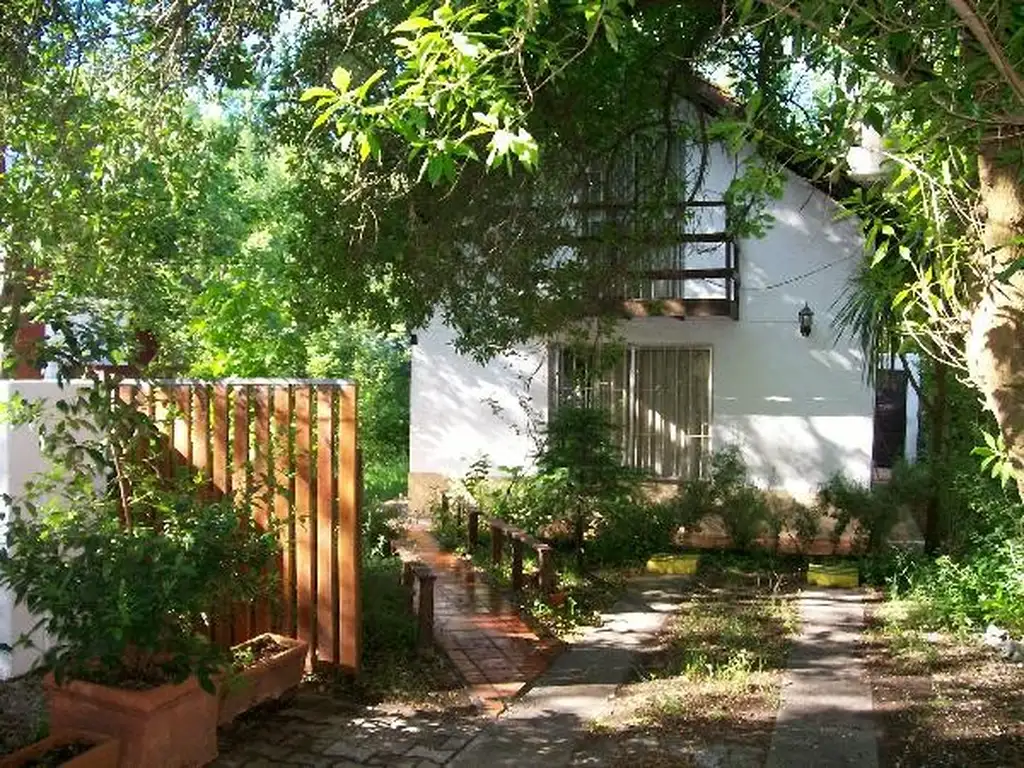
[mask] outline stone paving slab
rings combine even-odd
[[[871,687],[859,647],[864,625],[863,593],[857,590],[805,590],[800,597],[801,631],[791,652],[783,685],[782,698],[766,766],[770,768],[878,768],[878,753]]]
[[[633,582],[624,597],[603,617],[603,625],[588,631],[557,658],[545,672],[499,717],[478,734],[448,765],[460,768],[479,766],[522,766],[537,762],[552,768],[571,765],[580,743],[586,736],[588,725],[606,711],[617,689],[632,676],[641,649],[653,644],[662,627],[688,593],[689,579],[662,576],[641,578]]]
[[[323,694],[302,692],[289,707],[272,712],[266,710],[251,712],[220,732],[220,756],[212,765],[218,768],[254,768],[265,765],[324,767],[351,766],[387,766],[391,768],[423,768],[445,764],[461,751],[486,722],[476,713],[437,713],[418,711],[403,713],[379,710],[372,707],[355,707]]]

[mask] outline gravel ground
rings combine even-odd
[[[876,609],[867,646],[876,711],[882,731],[880,745],[882,765],[893,768],[1005,768],[1024,765],[1024,666],[1002,660],[991,648],[984,647],[976,636],[966,637],[895,627],[887,623]]]
[[[0,682],[0,755],[7,754],[35,741],[43,735],[46,725],[46,717],[45,704],[42,687],[42,674],[29,674],[16,679]]]

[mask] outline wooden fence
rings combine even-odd
[[[166,437],[165,458],[168,473],[183,465],[206,477],[216,493],[234,494],[242,501],[249,500],[257,524],[266,524],[273,516],[280,524],[282,551],[280,563],[281,600],[228,608],[212,622],[213,641],[226,645],[241,642],[269,629],[297,637],[310,644],[310,659],[359,672],[361,612],[359,595],[360,573],[358,508],[360,487],[356,418],[356,384],[337,380],[230,379],[211,383],[189,380],[121,383],[119,397],[144,409]]]

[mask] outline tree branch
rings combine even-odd
[[[790,0],[760,0],[764,4],[781,13],[788,16],[807,27],[849,54],[858,53],[849,44],[843,41],[839,35],[817,22],[800,13]],[[876,65],[872,68],[880,78],[898,87],[907,87],[907,81],[899,74],[889,69],[880,66]]]
[[[988,56],[1002,77],[1013,91],[1019,101],[1024,105],[1024,79],[1015,70],[1007,58],[1003,49],[985,22],[973,8],[968,0],[948,0],[948,4],[954,10],[985,50]]]

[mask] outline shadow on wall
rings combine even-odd
[[[546,414],[547,356],[544,346],[526,347],[481,366],[456,352],[450,345],[453,333],[436,323],[420,335],[421,343],[414,351],[412,391],[410,461],[410,473],[436,473],[455,477],[463,475],[473,460],[486,452],[494,465],[521,465],[529,463],[534,447],[530,417],[519,399],[529,393],[531,405],[542,418]]]

